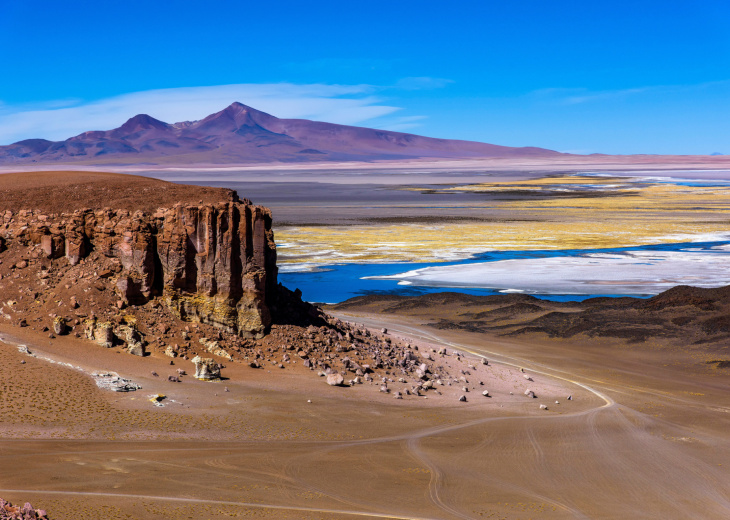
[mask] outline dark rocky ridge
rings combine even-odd
[[[730,337],[730,286],[712,289],[678,286],[653,297],[645,299],[627,297],[617,298],[593,298],[580,302],[554,302],[523,294],[475,296],[458,293],[436,293],[416,297],[394,296],[366,296],[354,298],[332,307],[337,310],[356,309],[432,318],[430,325],[440,329],[450,329],[510,336],[534,334],[555,338],[587,337],[592,338],[616,338],[634,344],[652,340],[665,341],[686,345],[714,345],[725,351]]]

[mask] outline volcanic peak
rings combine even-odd
[[[218,163],[239,164],[273,162],[394,160],[418,158],[533,157],[561,155],[554,151],[531,147],[516,148],[476,142],[430,138],[412,134],[299,119],[281,119],[236,101],[224,109],[197,121],[169,124],[144,113],[134,116],[118,128],[106,131],[89,131],[59,142],[31,139],[0,147],[0,164],[85,162],[102,163],[123,160],[125,164],[149,163]]]
[[[117,129],[117,132],[121,135],[128,135],[143,130],[150,130],[155,129],[164,131],[170,129],[171,125],[145,114],[138,114],[130,119]]]

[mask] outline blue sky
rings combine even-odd
[[[0,145],[31,136],[61,139],[85,130],[112,128],[141,110],[169,122],[199,118],[236,100],[283,117],[301,117],[412,132],[430,136],[475,140],[515,146],[530,145],[580,153],[730,153],[727,129],[730,119],[730,3],[718,1],[511,2],[483,1],[256,2],[198,1],[155,2],[132,0],[117,2],[0,0],[0,48],[2,52],[0,91]]]

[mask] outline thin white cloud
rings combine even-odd
[[[537,90],[530,93],[527,97],[562,105],[572,105],[625,97],[646,92],[656,87],[641,87],[637,88],[598,91],[594,91],[584,88],[549,88]]]
[[[406,77],[397,81],[394,87],[398,89],[409,90],[429,90],[443,88],[454,82],[451,80],[443,78],[427,77]]]
[[[609,91],[591,92],[586,91],[586,93],[566,96],[562,101],[564,104],[571,105],[579,104],[597,101],[601,101],[609,99],[622,98],[646,92],[651,89],[647,88],[634,88],[630,89],[626,89]]]
[[[643,86],[630,88],[609,90],[592,90],[585,88],[548,88],[532,91],[525,97],[561,105],[574,105],[595,102],[601,102],[609,100],[625,98],[644,94],[655,95],[695,92],[699,92],[715,88],[727,88],[730,84],[730,80],[723,80],[696,84],[676,85],[661,85]]]
[[[272,84],[245,84],[164,89],[131,93],[91,102],[64,100],[48,102],[35,106],[14,106],[0,103],[0,144],[6,144],[29,138],[42,138],[52,140],[62,140],[88,130],[105,130],[117,127],[136,114],[144,113],[166,122],[175,122],[201,119],[224,108],[235,100],[281,118],[303,118],[352,125],[356,125],[394,113],[401,108],[384,104],[382,99],[374,95],[380,88],[367,85],[341,85],[276,83]]]
[[[390,118],[383,120],[378,124],[378,128],[385,130],[401,132],[405,132],[405,131],[420,127],[423,120],[428,119],[428,116],[404,116],[400,117]]]

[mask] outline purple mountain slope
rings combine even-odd
[[[160,164],[187,163],[237,164],[271,162],[363,161],[420,158],[518,157],[557,156],[559,152],[533,147],[508,147],[476,142],[430,138],[411,134],[297,119],[280,119],[239,103],[234,103],[228,107],[199,121],[169,124],[143,114],[135,116],[118,128],[107,131],[89,131],[63,141],[54,142],[41,139],[31,139],[0,147],[0,164],[57,163],[122,164],[155,163]]]

